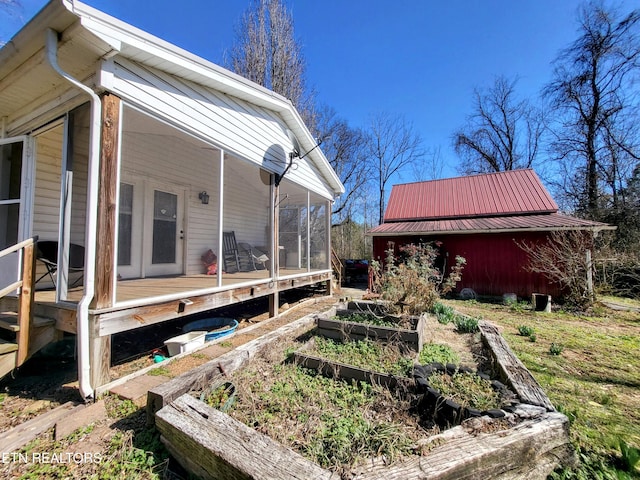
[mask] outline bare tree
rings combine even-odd
[[[422,144],[422,137],[415,132],[413,126],[403,116],[396,116],[386,113],[379,113],[371,118],[369,130],[367,133],[366,152],[372,168],[372,174],[377,184],[379,196],[379,211],[378,222],[382,223],[384,217],[386,188],[391,178],[405,167],[409,167],[423,158],[425,154]]]
[[[434,180],[442,178],[444,166],[445,166],[442,156],[440,146],[432,149],[427,150],[422,160],[415,162],[412,166],[412,171],[415,182],[416,181]]]
[[[640,25],[640,11],[635,10],[623,16],[615,10],[608,10],[598,1],[585,4],[579,11],[579,37],[556,58],[552,82],[544,90],[557,116],[551,146],[553,154],[558,161],[562,177],[558,187],[577,213],[592,219],[602,219],[610,201],[619,202],[618,193],[638,156],[638,135],[636,130],[638,103],[636,83],[639,78],[640,44],[638,29]]]
[[[288,98],[308,121],[313,112],[311,94],[307,92],[305,81],[306,65],[300,44],[295,38],[293,17],[281,0],[254,0],[243,15],[239,25],[236,29],[236,40],[227,62],[230,69],[239,74]]]
[[[515,93],[516,80],[510,81],[501,76],[496,78],[492,87],[487,90],[475,90],[473,112],[468,118],[466,125],[454,134],[454,147],[461,159],[459,170],[464,174],[495,172],[532,167],[538,154],[539,146],[544,129],[544,124],[541,111],[533,106],[526,100],[517,100]]]
[[[345,192],[337,201],[333,208],[334,223],[340,223],[350,218],[354,201],[368,181],[370,167],[367,162],[364,154],[365,136],[362,130],[350,127],[344,119],[338,117],[334,109],[327,106],[318,110],[316,128],[317,138],[322,144],[322,150],[345,187]]]

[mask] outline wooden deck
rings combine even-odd
[[[190,275],[121,280],[116,283],[116,303],[135,303],[139,301],[146,304],[149,299],[171,295],[177,295],[206,290],[214,290],[218,288],[218,281],[217,276],[199,275]],[[222,289],[248,283],[257,284],[269,281],[269,272],[265,270],[257,270],[249,272],[225,273],[222,277]],[[51,290],[35,291],[35,302],[40,303],[51,304],[55,303],[55,291]],[[68,302],[75,303],[80,301],[83,292],[82,285],[68,291]],[[289,269],[280,273],[290,276],[305,274],[306,270]]]
[[[117,281],[116,292],[117,303],[113,307],[98,309],[90,309],[89,313],[98,326],[99,335],[103,336],[192,314],[198,313],[296,288],[330,280],[331,272],[308,272],[304,270],[287,269],[280,274],[286,273],[286,277],[273,281],[268,276],[268,271],[262,270],[229,274],[223,274],[221,287],[218,287],[217,276],[193,275],[124,280]],[[69,291],[67,302],[55,303],[55,290],[35,291],[35,315],[56,319],[56,328],[69,333],[76,333],[76,306],[82,295],[82,285]]]

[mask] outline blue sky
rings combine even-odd
[[[455,176],[457,160],[451,145],[451,136],[472,111],[473,88],[490,86],[497,74],[519,79],[516,89],[518,95],[536,100],[542,87],[551,77],[551,63],[559,51],[577,37],[576,10],[582,2],[573,0],[284,0],[293,13],[296,36],[302,45],[307,64],[307,81],[315,90],[319,101],[332,107],[353,126],[366,126],[371,115],[381,111],[403,115],[423,137],[426,148],[439,148],[446,166],[442,176]],[[84,0],[91,6],[221,65],[225,50],[231,47],[234,37],[234,29],[249,2],[238,0],[157,0],[153,2],[105,0]],[[0,41],[6,41],[47,2],[41,0],[19,0],[23,8],[11,15],[0,10]],[[638,5],[629,0],[619,3],[626,12]],[[410,174],[405,174],[399,181],[414,181]]]

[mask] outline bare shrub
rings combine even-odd
[[[593,249],[593,240],[590,233],[578,231],[557,231],[551,233],[546,242],[516,242],[529,256],[529,264],[524,267],[528,271],[542,274],[548,281],[561,287],[563,293],[562,300],[566,307],[577,309],[586,309],[593,305],[594,297],[588,283],[588,271],[592,269],[593,259],[589,265],[586,252]]]

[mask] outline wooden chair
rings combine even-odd
[[[223,232],[223,256],[225,272],[232,273],[240,271],[240,262],[238,252],[238,247],[235,236],[235,231]]]
[[[266,263],[269,259],[267,255],[251,246],[249,243],[237,243],[235,236],[235,232],[223,232],[223,259],[226,273],[232,273],[242,271],[252,271],[257,269],[256,262],[260,265],[262,269],[266,269]]]

